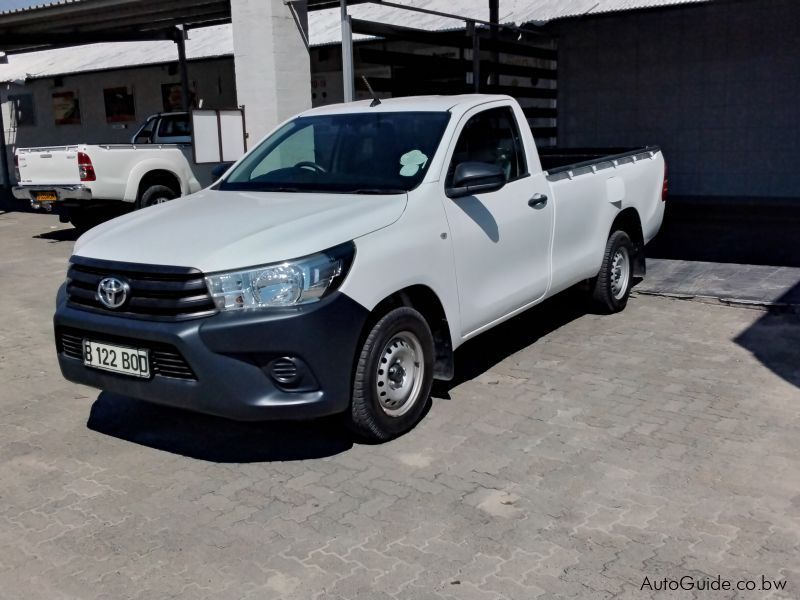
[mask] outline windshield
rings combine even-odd
[[[374,112],[300,117],[288,123],[267,139],[219,184],[220,190],[287,191],[304,191],[350,193],[403,193],[416,187],[422,180],[439,143],[450,117],[449,112]]]

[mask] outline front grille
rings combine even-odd
[[[84,339],[100,342],[120,345],[149,350],[151,372],[155,375],[174,378],[196,380],[196,376],[181,354],[174,346],[142,340],[96,334],[73,329],[58,329],[56,336],[58,351],[71,358],[83,360],[83,343]]]
[[[131,264],[73,257],[68,273],[66,293],[69,304],[82,309],[137,318],[159,320],[182,320],[208,316],[216,313],[216,308],[208,292],[203,274],[194,269]],[[117,309],[109,309],[99,301],[98,286],[105,277],[113,277],[130,286],[130,292],[124,303]]]

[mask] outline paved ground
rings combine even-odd
[[[716,578],[787,581],[785,592],[717,592],[707,598],[800,597],[800,321],[797,316],[645,296],[634,298],[625,312],[608,318],[583,313],[579,304],[559,298],[460,350],[458,381],[438,389],[429,414],[413,432],[381,447],[355,444],[332,423],[242,425],[150,406],[63,382],[57,371],[48,319],[73,239],[50,215],[0,213],[0,550],[0,598],[143,598],[375,599],[690,598],[693,593],[640,590],[646,576],[653,590],[665,578]]]
[[[661,259],[648,259],[647,264],[647,278],[637,287],[637,291],[658,294],[664,294],[688,298],[704,298],[743,304],[755,304],[773,307],[800,308],[800,267],[756,265]]]

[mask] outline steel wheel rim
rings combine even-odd
[[[379,405],[384,413],[391,417],[400,417],[412,409],[418,403],[424,376],[424,367],[422,346],[416,335],[408,331],[404,331],[396,334],[386,343],[380,355],[376,369],[376,392]]]
[[[150,204],[152,205],[156,205],[165,203],[171,200],[170,198],[162,197],[158,197]]]
[[[616,300],[622,299],[626,294],[630,277],[630,259],[628,251],[626,247],[619,247],[612,258],[610,283],[612,294]]]

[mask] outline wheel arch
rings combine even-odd
[[[434,379],[449,380],[454,377],[454,362],[453,347],[449,324],[446,315],[443,304],[434,290],[425,285],[419,284],[406,287],[391,294],[376,304],[365,324],[361,337],[361,344],[378,320],[392,309],[405,306],[417,310],[426,320],[433,336],[435,348],[434,371]]]
[[[174,173],[166,169],[153,169],[146,172],[141,178],[137,187],[136,200],[140,200],[145,190],[154,185],[163,185],[172,189],[180,196],[183,192],[180,178]]]
[[[634,246],[633,275],[636,277],[644,277],[646,270],[643,229],[641,219],[636,208],[628,207],[623,210],[617,215],[612,224],[609,233],[609,237],[616,231],[623,231],[628,234]]]

